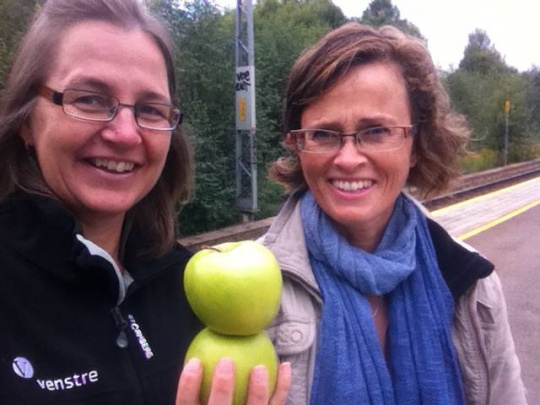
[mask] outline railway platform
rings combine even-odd
[[[521,362],[523,380],[529,395],[529,404],[540,404],[540,301],[537,294],[540,289],[540,217],[540,176],[533,179],[431,212],[432,216],[454,236],[472,246],[494,263],[502,284],[506,299],[509,322],[512,329],[517,354]]]
[[[540,176],[535,178],[497,191],[486,194],[430,212],[431,214],[449,233],[458,238],[464,240],[513,217],[535,206],[540,204]]]

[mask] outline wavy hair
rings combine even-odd
[[[72,25],[85,21],[101,21],[126,29],[139,29],[153,39],[163,55],[167,71],[170,96],[174,100],[176,87],[171,40],[165,26],[137,0],[48,0],[37,12],[29,29],[23,39],[7,79],[0,102],[0,200],[16,192],[26,192],[55,197],[43,178],[34,154],[26,148],[20,133],[21,128],[31,114],[39,86],[43,85],[51,70],[63,35]],[[192,154],[187,140],[180,127],[172,133],[171,143],[164,168],[158,181],[152,190],[127,213],[123,239],[133,228],[143,232],[148,242],[146,254],[150,257],[155,257],[164,253],[175,243],[177,234],[177,213],[181,206],[190,200],[193,190]]]
[[[300,55],[291,68],[286,87],[282,118],[284,147],[291,153],[272,163],[269,170],[269,177],[284,186],[287,192],[307,188],[300,162],[295,153],[295,145],[287,142],[287,135],[291,130],[300,129],[302,113],[308,105],[331,89],[351,68],[375,62],[391,62],[397,65],[405,81],[411,108],[411,122],[418,124],[413,146],[417,162],[410,171],[406,184],[416,188],[421,196],[435,195],[447,189],[451,180],[460,174],[458,158],[464,153],[470,133],[465,117],[452,111],[449,97],[441,84],[437,70],[425,45],[418,39],[406,35],[395,27],[387,26],[377,28],[357,23],[348,23],[330,32]]]

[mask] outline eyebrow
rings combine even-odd
[[[391,119],[391,117],[387,115],[376,115],[357,119],[355,123],[355,128],[370,128],[368,127],[391,125],[395,120]],[[342,126],[341,122],[330,120],[322,120],[320,121],[316,121],[314,125],[309,125],[308,128],[315,128],[332,130],[336,130]]]
[[[78,79],[68,84],[67,88],[72,88],[76,89],[93,91],[109,93],[111,92],[111,88],[107,84],[102,81],[96,79],[86,78]]]
[[[68,84],[67,88],[82,90],[94,91],[99,93],[103,93],[113,95],[113,91],[111,87],[107,84],[99,79],[89,78],[82,78],[74,81]],[[167,97],[161,94],[149,90],[145,90],[137,93],[137,100],[145,100],[149,102],[153,102],[165,104],[171,104],[171,100]]]

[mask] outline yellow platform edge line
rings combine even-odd
[[[458,239],[465,240],[469,238],[487,230],[516,216],[540,204],[540,200],[533,202],[526,205],[503,216],[484,225],[458,236]]]
[[[515,184],[511,186],[486,194],[481,195],[446,207],[435,210],[430,213],[433,215],[441,215],[445,213],[470,204],[475,202],[480,201],[505,193],[512,191],[517,188],[525,186],[533,182],[540,181],[540,176],[521,183]]]

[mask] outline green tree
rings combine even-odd
[[[2,88],[5,78],[8,73],[11,62],[20,39],[26,29],[31,17],[39,6],[39,2],[35,0],[19,1],[21,0],[0,0],[0,88]]]
[[[174,0],[149,0],[152,7],[167,21],[174,36],[177,64],[178,96],[186,116],[184,127],[188,133],[194,146],[196,167],[196,198],[180,214],[180,227],[183,234],[188,235],[218,228],[238,222],[240,214],[234,210],[235,194],[235,163],[234,156],[236,132],[234,117],[235,109],[233,39],[235,10],[222,12],[209,0],[195,0],[180,4]],[[264,0],[257,3],[254,9],[257,126],[256,139],[259,186],[259,218],[272,215],[283,191],[266,179],[267,164],[283,152],[280,143],[281,135],[280,126],[281,100],[287,73],[292,63],[301,51],[331,29],[346,22],[345,15],[329,0],[296,1],[292,0]]]
[[[527,100],[527,90],[528,82],[524,76],[513,72],[499,73],[492,72],[487,74],[476,71],[472,72],[464,69],[459,69],[448,76],[445,82],[455,108],[466,115],[473,131],[470,146],[471,151],[479,151],[483,149],[490,149],[496,151],[500,157],[499,161],[502,162],[503,143],[506,121],[503,107],[506,101],[510,101],[509,126],[509,162],[517,162],[530,159],[532,150],[530,146],[535,140],[535,127],[532,111]]]
[[[373,0],[365,11],[364,11],[360,22],[367,24],[376,26],[391,25],[396,27],[408,34],[419,38],[425,40],[420,31],[414,24],[405,19],[401,19],[398,7],[392,4],[391,0]]]
[[[469,34],[469,42],[464,51],[464,56],[459,65],[459,68],[471,72],[477,72],[483,74],[487,74],[491,73],[517,71],[507,66],[501,55],[495,48],[486,32],[477,28],[473,33]]]
[[[476,151],[487,148],[496,151],[500,157],[499,161],[503,161],[504,134],[506,130],[506,117],[503,108],[507,100],[511,107],[508,117],[509,148],[508,157],[509,162],[518,162],[532,158],[531,144],[535,142],[537,123],[534,118],[534,109],[530,102],[533,93],[529,90],[533,74],[529,78],[525,75],[519,74],[516,69],[508,66],[489,38],[485,31],[477,29],[471,34],[458,70],[448,75],[446,82],[451,98],[456,108],[467,116],[473,130],[473,135],[470,146],[471,150]]]
[[[535,127],[535,132],[537,135],[537,140],[540,139],[540,67],[535,67],[522,75],[525,76],[524,77],[527,82],[526,91],[526,101],[529,106],[531,111],[532,117]]]
[[[189,137],[194,148],[196,193],[193,201],[181,212],[179,221],[182,234],[188,235],[223,227],[237,221],[237,214],[233,209],[235,193],[234,170],[234,144],[235,138],[234,105],[233,13],[223,14],[211,1],[199,0],[184,3],[181,8],[175,0],[153,1],[152,6],[167,22],[175,40],[176,72],[178,87],[177,98],[180,102],[180,106],[185,113],[185,122],[182,127]]]
[[[274,214],[281,197],[283,190],[268,180],[266,175],[269,163],[284,153],[281,143],[281,121],[282,99],[288,73],[294,61],[305,48],[312,44],[331,29],[341,25],[347,21],[342,11],[329,0],[293,1],[264,0],[258,2],[254,13],[255,43],[257,127],[257,154],[259,173],[259,212],[257,217],[263,218]]]

